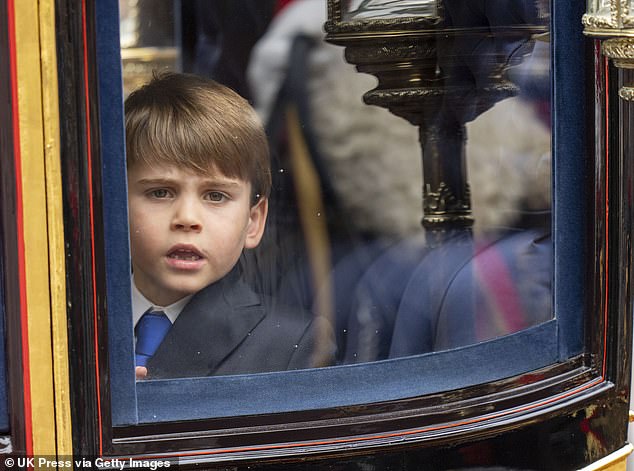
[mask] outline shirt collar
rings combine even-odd
[[[135,326],[145,312],[152,308],[152,310],[159,310],[165,313],[168,318],[171,322],[173,324],[176,320],[185,306],[189,301],[193,295],[190,295],[183,298],[168,306],[159,306],[149,301],[138,289],[134,281],[133,275],[131,284],[132,288],[132,307],[133,325]]]

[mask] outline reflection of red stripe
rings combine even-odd
[[[512,276],[503,257],[493,244],[486,249],[478,253],[474,260],[474,264],[476,271],[476,278],[480,283],[484,293],[494,306],[481,306],[480,309],[486,309],[486,315],[496,316],[496,325],[505,333],[516,332],[526,328],[525,317]]]
[[[82,22],[84,74],[84,83],[86,126],[87,160],[88,193],[89,198],[90,218],[91,252],[91,267],[93,303],[94,338],[95,360],[95,369],[97,410],[99,445],[99,455],[103,454],[102,422],[101,409],[99,366],[99,347],[97,325],[97,307],[96,284],[95,251],[94,238],[95,230],[94,219],[93,184],[92,165],[91,142],[90,109],[88,59],[87,20],[85,0],[82,0]]]
[[[14,160],[16,184],[16,224],[18,251],[18,261],[19,283],[21,329],[23,381],[24,420],[25,436],[25,451],[27,455],[32,455],[33,451],[32,430],[30,377],[29,358],[28,326],[25,261],[24,227],[22,198],[23,194],[19,126],[19,113],[17,87],[17,71],[14,0],[7,0],[7,13],[11,82],[11,91],[14,149]]]

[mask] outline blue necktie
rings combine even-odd
[[[172,326],[171,322],[167,317],[163,311],[154,311],[148,310],[139,320],[135,328],[135,332],[137,340],[135,351],[135,358],[136,366],[146,366],[147,362],[155,353],[167,333]]]

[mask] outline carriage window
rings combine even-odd
[[[502,359],[519,339],[542,347],[524,356],[524,371],[556,361],[558,344],[553,303],[550,14],[543,2],[530,7],[499,7],[493,15],[484,3],[449,2],[442,13],[453,30],[463,32],[438,41],[433,56],[413,73],[413,81],[429,98],[419,98],[415,109],[392,107],[391,114],[380,101],[382,82],[347,62],[342,47],[324,41],[324,1],[120,2],[120,44],[124,90],[126,96],[128,179],[132,282],[131,321],[126,361],[135,353],[138,421],[196,418],[196,406],[161,413],[146,400],[157,391],[178,394],[175,378],[212,377],[215,392],[209,393],[209,382],[192,381],[188,393],[206,395],[217,415],[285,411],[284,407],[310,407],[325,405],[318,391],[304,396],[302,405],[265,404],[242,386],[258,379],[253,373],[275,372],[261,380],[293,385],[291,390],[320,378],[332,383],[366,375],[366,366],[396,377],[415,362],[430,379],[425,386],[408,384],[404,374],[398,395],[425,393],[490,380],[477,365],[482,351]],[[234,158],[262,159],[262,142],[254,129],[243,126],[253,113],[258,113],[270,148],[270,191],[258,164],[226,162]],[[384,2],[351,2],[344,18],[379,18],[394,13]],[[341,395],[339,401],[377,401],[383,392]],[[196,92],[212,85],[181,73],[212,79],[234,91]],[[439,14],[432,2],[406,2],[420,4],[420,16]],[[185,96],[200,100],[192,109],[179,114]],[[145,336],[146,323],[152,333],[163,330],[156,345]],[[454,373],[437,378],[446,364],[461,364]],[[370,73],[372,67],[357,57],[356,67]],[[514,366],[499,367],[495,375],[511,374]],[[240,390],[241,407],[233,405],[231,396]]]

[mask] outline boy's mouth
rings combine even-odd
[[[170,258],[180,260],[186,260],[193,261],[201,259],[202,257],[192,252],[182,250],[178,250],[178,251],[171,252],[168,256]]]
[[[204,258],[204,257],[195,247],[191,246],[184,246],[180,245],[171,248],[167,255],[168,259],[183,261],[198,261]]]

